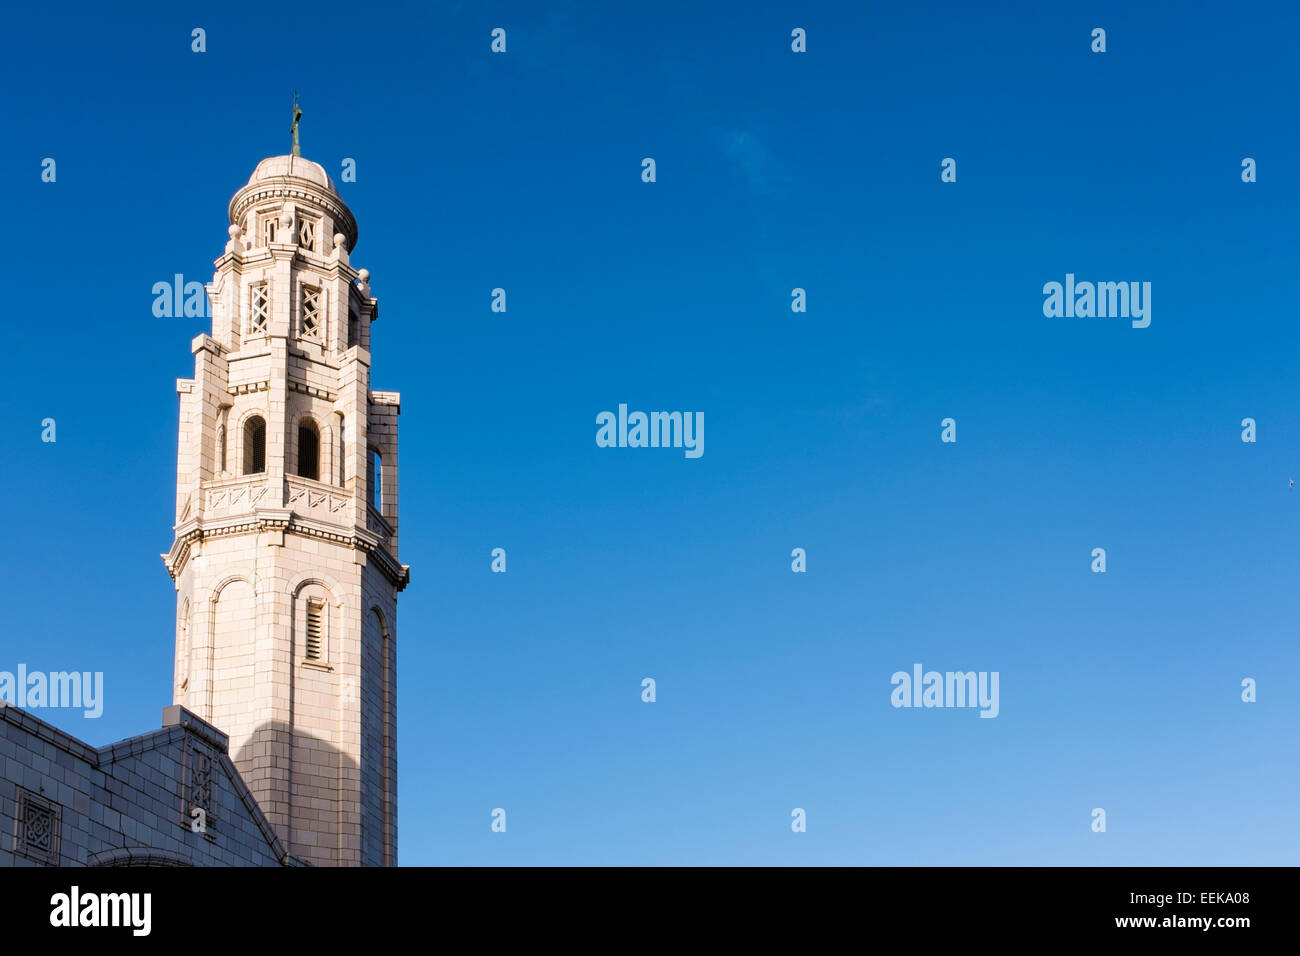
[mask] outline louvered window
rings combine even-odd
[[[307,660],[319,661],[323,659],[324,655],[325,629],[324,624],[324,606],[322,602],[312,600],[308,602],[307,609],[305,655]]]

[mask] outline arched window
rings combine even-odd
[[[224,424],[218,426],[217,441],[219,464],[218,471],[223,474],[227,468],[227,460],[226,429]]]
[[[297,659],[302,663],[315,662],[326,666],[338,649],[331,634],[332,600],[327,588],[318,581],[307,581],[294,592],[294,643]]]
[[[263,473],[266,469],[265,451],[266,443],[266,428],[264,419],[259,416],[253,416],[247,420],[244,426],[244,441],[243,474]]]
[[[316,424],[307,418],[299,423],[298,432],[298,476],[315,480],[319,480],[319,433]]]
[[[370,503],[374,510],[382,514],[382,506],[383,502],[382,493],[382,460],[378,451],[370,449],[368,459],[368,484],[370,495]]]

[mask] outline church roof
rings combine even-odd
[[[286,850],[228,754],[229,736],[177,704],[163,710],[163,728],[96,748],[18,707],[0,703],[0,751],[8,754],[6,777],[0,781],[0,817],[8,816],[8,806],[29,801],[51,821],[42,857],[16,840],[14,851],[0,838],[0,866],[12,866],[15,854],[60,866],[185,865],[309,865]],[[212,836],[197,837],[182,822],[182,809],[199,800],[197,787],[204,790],[215,827]],[[200,771],[197,760],[203,755],[210,763]]]

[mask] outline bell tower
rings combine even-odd
[[[180,404],[174,544],[163,557],[177,592],[174,701],[228,733],[231,756],[256,800],[290,852],[317,865],[396,865],[396,602],[410,575],[398,559],[398,393],[371,390],[371,330],[379,315],[366,269],[354,270],[349,259],[358,237],[357,223],[322,166],[295,154],[264,159],[229,203],[229,237],[207,290],[212,307],[212,332],[193,339],[194,377],[176,381]],[[209,825],[222,826],[219,807]]]

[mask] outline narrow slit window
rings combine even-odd
[[[382,493],[383,469],[381,456],[378,451],[371,449],[369,457],[368,482],[369,486],[371,505],[376,512],[382,513],[383,498]]]
[[[339,463],[338,472],[338,485],[342,487],[346,485],[346,464],[347,450],[346,427],[346,419],[340,415],[339,424],[339,440],[338,459]]]

